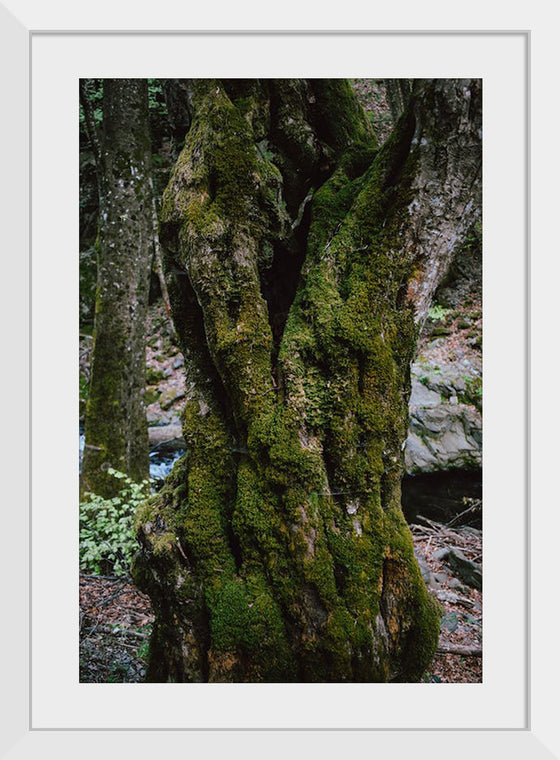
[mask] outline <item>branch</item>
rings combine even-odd
[[[450,654],[466,656],[481,657],[482,655],[482,648],[474,647],[459,646],[439,645],[436,651],[437,654]]]
[[[477,502],[457,515],[453,518],[447,523],[447,527],[450,527],[458,522],[461,518],[474,513],[481,511],[481,502],[477,500]]]

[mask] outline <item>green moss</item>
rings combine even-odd
[[[159,392],[158,394],[157,388],[147,388],[145,393],[144,400],[145,405],[148,406],[157,401],[159,397]]]
[[[151,367],[146,367],[146,381],[147,385],[156,385],[157,383],[165,378],[165,373],[159,369],[155,369]]]
[[[482,378],[478,376],[473,377],[465,377],[465,389],[464,393],[459,393],[458,396],[460,402],[474,406],[482,412],[482,403],[483,395]]]
[[[264,576],[258,572],[251,572],[246,580],[234,578],[222,584],[211,605],[210,629],[213,649],[231,654],[234,662],[250,659],[253,679],[263,681],[293,681],[297,672],[295,659],[288,646],[282,612],[273,597]]]
[[[346,79],[318,79],[313,81],[313,87],[316,97],[316,104],[317,118],[321,132],[325,135],[326,140],[339,151],[345,149],[350,143],[357,144],[366,142],[375,145],[375,136],[365,113],[356,98],[350,81]]]

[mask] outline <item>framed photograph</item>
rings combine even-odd
[[[313,30],[311,22],[295,31],[272,27],[216,30],[201,10],[196,22],[171,11],[154,28],[151,9],[141,7],[132,28],[107,5],[90,17],[49,2],[48,15],[40,5],[7,3],[1,9],[5,97],[18,113],[17,123],[6,124],[8,232],[16,261],[7,283],[18,282],[17,293],[8,293],[7,305],[30,332],[30,467],[17,463],[19,489],[9,484],[19,509],[9,509],[10,528],[4,573],[13,616],[5,633],[7,717],[3,757],[26,758],[51,749],[61,757],[131,750],[139,757],[176,750],[241,752],[248,757],[317,747],[333,755],[372,746],[399,755],[410,751],[423,758],[452,747],[456,757],[491,756],[499,752],[513,757],[552,758],[559,749],[551,689],[555,667],[553,564],[557,517],[546,512],[553,505],[545,486],[549,448],[535,464],[536,493],[529,499],[529,330],[540,327],[531,351],[547,358],[551,349],[542,331],[546,299],[533,294],[534,317],[529,318],[530,116],[534,112],[532,79],[537,62],[544,77],[533,89],[544,100],[546,59],[535,51],[529,30],[399,30],[390,18],[381,30],[360,18],[358,29]],[[154,78],[477,78],[483,82],[484,545],[483,683],[358,683],[284,684],[80,683],[78,656],[78,477],[77,462],[78,378],[75,362],[78,330],[78,95],[80,78]],[[19,358],[21,374],[28,361],[26,328],[7,344]],[[534,18],[545,47],[549,42],[546,17]],[[553,399],[552,386],[534,402],[533,415],[544,411],[544,398]],[[18,456],[24,458],[26,430],[16,436]],[[532,286],[551,287],[537,267]],[[29,475],[30,511],[24,509],[22,494]],[[545,390],[537,377],[532,390]]]

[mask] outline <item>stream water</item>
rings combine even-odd
[[[150,477],[154,482],[155,488],[157,489],[171,470],[175,461],[185,452],[181,450],[175,451],[167,451],[163,449],[155,449],[150,451]],[[83,431],[80,431],[79,440],[79,453],[80,471],[85,438]]]

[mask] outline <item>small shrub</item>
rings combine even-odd
[[[452,310],[439,305],[435,305],[430,308],[428,312],[428,316],[433,322],[437,322],[444,321]]]
[[[123,473],[110,468],[107,473],[122,481],[123,487],[115,497],[106,499],[96,494],[88,493],[80,504],[79,513],[79,547],[80,569],[97,574],[111,572],[117,575],[124,575],[128,573],[133,556],[138,547],[133,530],[133,518],[138,505],[148,498],[150,491],[149,481],[136,483]]]

